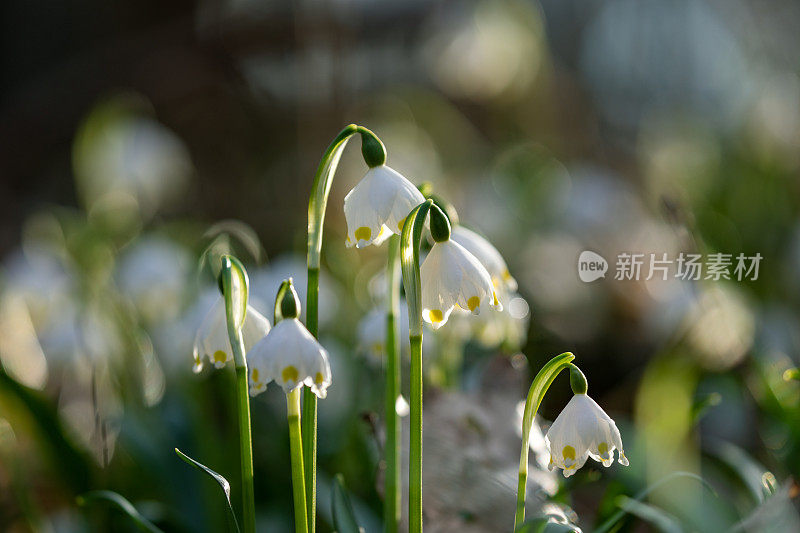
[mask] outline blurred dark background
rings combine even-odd
[[[721,487],[734,477],[741,488],[702,508],[671,493],[653,498],[689,528],[716,531],[735,526],[759,532],[762,508],[774,494],[785,498],[771,516],[777,532],[796,528],[800,443],[797,381],[783,380],[784,371],[799,364],[800,274],[800,3],[790,0],[530,0],[448,2],[339,0],[335,1],[55,2],[7,0],[1,6],[0,112],[0,256],[3,262],[0,358],[10,380],[30,388],[64,418],[68,443],[87,455],[87,484],[70,482],[57,489],[26,420],[17,400],[0,401],[0,429],[13,428],[4,458],[38,465],[30,483],[18,485],[9,461],[0,464],[0,485],[31,497],[0,499],[0,526],[57,522],[79,488],[112,488],[134,500],[160,500],[176,510],[163,522],[196,531],[204,522],[187,518],[195,493],[181,497],[177,486],[155,495],[159,466],[139,478],[131,474],[142,460],[182,474],[183,483],[199,483],[170,452],[178,441],[191,448],[212,432],[228,445],[236,435],[223,407],[227,383],[221,374],[191,375],[191,342],[213,281],[200,259],[209,250],[230,249],[243,257],[265,310],[281,277],[303,276],[307,203],[313,175],[325,147],[344,125],[357,122],[374,130],[388,147],[388,164],[416,183],[428,181],[457,207],[462,221],[486,235],[505,256],[526,306],[508,322],[432,336],[430,384],[432,412],[447,419],[450,394],[463,394],[465,405],[502,390],[521,400],[531,377],[550,356],[571,349],[589,378],[590,392],[618,421],[633,465],[612,475],[595,471],[549,496],[586,530],[612,513],[617,495],[631,494],[678,469],[709,476]],[[322,330],[342,362],[332,390],[329,425],[321,428],[321,465],[328,477],[342,470],[373,524],[380,511],[380,365],[364,365],[357,325],[379,299],[364,287],[381,268],[383,251],[345,251],[342,199],[365,171],[354,142],[345,152],[329,203],[324,258],[334,305]],[[615,257],[621,252],[762,254],[758,280],[613,280]],[[287,460],[283,436],[269,432],[283,418],[275,391],[253,408],[274,456]],[[291,521],[281,511],[291,492],[263,482],[261,512],[277,531]],[[607,278],[587,285],[577,277],[576,260],[582,250],[596,251],[610,262]],[[434,502],[433,530],[466,530],[449,519],[465,510]],[[551,421],[570,396],[566,386],[554,387],[541,413]],[[438,369],[455,345],[463,380],[443,380]],[[262,479],[288,479],[288,464],[262,459]],[[506,521],[474,512],[475,531],[507,529]],[[237,465],[210,441],[204,452],[233,475]],[[457,479],[447,488],[455,493],[473,481]],[[498,494],[513,502],[513,483]],[[202,425],[212,405],[213,430]],[[220,503],[209,488],[206,506]],[[377,416],[374,428],[359,415]]]

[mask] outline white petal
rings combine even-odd
[[[514,292],[517,288],[517,283],[510,274],[506,263],[499,251],[487,240],[479,234],[460,225],[456,225],[452,230],[451,239],[460,244],[480,261],[489,273],[494,284],[504,289],[504,292]]]
[[[379,245],[394,233],[400,234],[399,223],[405,219],[412,209],[424,201],[423,195],[404,177],[389,167],[383,165],[369,170],[359,183],[349,192],[344,201],[344,210],[348,228],[347,246],[365,247],[370,244]]]
[[[452,240],[434,244],[421,268],[421,277],[423,308],[423,319],[430,323],[435,330],[445,324],[455,303],[477,315],[485,303],[495,307],[501,307],[496,297],[489,274],[476,258],[460,245]]]
[[[613,461],[613,450],[622,448],[621,438],[614,422],[595,401],[584,394],[576,394],[570,401],[551,426],[545,438],[551,451],[551,459],[554,465],[564,469],[564,475],[567,477],[584,464],[588,455],[608,467]],[[620,450],[620,463],[627,464],[624,453]],[[569,456],[574,456],[574,460],[570,460]]]
[[[321,397],[325,397],[325,391],[331,382],[331,376],[327,353],[298,319],[285,319],[277,324],[266,337],[254,345],[247,355],[251,367],[259,371],[259,381],[266,383],[273,380],[284,388],[287,393],[304,383],[308,384],[314,393]]]

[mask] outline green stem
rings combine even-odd
[[[255,506],[254,502],[253,471],[252,440],[249,401],[247,371],[246,366],[236,367],[236,388],[239,424],[242,484],[243,511],[244,517],[243,521],[245,533],[253,533],[255,529]]]
[[[386,434],[385,453],[386,469],[385,473],[384,508],[385,532],[390,533],[397,533],[400,514],[401,493],[400,489],[399,448],[400,421],[396,408],[396,401],[400,394],[401,382],[401,369],[399,339],[396,320],[399,314],[399,273],[399,253],[400,237],[392,236],[388,243],[388,254],[387,277],[388,286],[386,331],[385,342],[386,349],[385,398]]]
[[[527,480],[529,443],[531,429],[536,414],[545,394],[556,377],[561,371],[569,366],[574,358],[572,353],[566,352],[551,359],[539,372],[534,379],[529,390],[526,401],[523,418],[521,455],[520,456],[517,497],[514,527],[514,532],[523,524],[525,517],[525,507]]]
[[[409,533],[421,533],[422,529],[422,415],[423,389],[422,366],[422,335],[411,335],[410,340],[411,369],[410,376],[410,433],[409,486]]]
[[[329,194],[333,179],[340,158],[348,139],[359,131],[358,125],[350,124],[343,129],[334,139],[324,153],[315,175],[310,197],[308,211],[308,250],[307,254],[308,280],[306,308],[306,326],[313,336],[318,337],[318,313],[319,273],[324,221]],[[304,440],[303,445],[303,454],[306,467],[305,472],[305,482],[308,528],[311,533],[315,532],[316,500],[317,419],[317,398],[307,387],[303,387],[302,418]]]
[[[229,339],[233,353],[235,367],[238,423],[241,465],[243,521],[244,533],[255,533],[255,506],[254,501],[252,441],[248,383],[248,374],[245,356],[245,349],[242,333],[242,325],[245,319],[248,294],[248,280],[246,272],[240,262],[232,256],[224,256],[221,278],[226,310],[226,320]]]
[[[306,494],[304,470],[303,443],[302,439],[300,405],[300,386],[287,394],[287,409],[290,443],[292,482],[295,516],[295,533],[308,533],[308,526]]]
[[[422,403],[423,387],[422,364],[422,306],[419,255],[420,240],[425,221],[433,202],[428,200],[418,206],[408,215],[402,231],[400,244],[402,273],[409,315],[411,369],[410,376],[410,445],[409,468],[409,533],[421,533],[422,529]]]

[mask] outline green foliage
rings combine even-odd
[[[185,454],[177,448],[175,448],[176,454],[187,463],[193,466],[210,477],[219,485],[223,492],[230,515],[231,530],[240,531],[237,519],[231,502],[230,493],[230,484],[226,478],[213,470]]]
[[[117,509],[129,517],[139,530],[150,533],[163,533],[161,529],[156,526],[140,514],[134,506],[126,499],[117,493],[112,491],[104,490],[98,490],[85,493],[77,497],[76,501],[78,505],[83,507],[100,502],[108,504]]]

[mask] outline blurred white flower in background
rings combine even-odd
[[[149,218],[161,207],[178,197],[187,184],[193,169],[188,150],[177,136],[148,115],[152,113],[149,103],[137,95],[128,94],[114,97],[97,105],[88,116],[77,134],[74,147],[73,160],[77,188],[88,210],[100,209],[115,212],[117,217]],[[117,221],[120,225],[126,221]]]
[[[696,351],[701,364],[716,371],[728,369],[742,360],[752,346],[755,333],[755,318],[742,295],[734,288],[719,283],[702,292],[695,304],[686,315],[684,325],[688,342]]]
[[[193,350],[194,365],[193,372],[200,372],[203,367],[202,357],[205,356],[217,368],[223,368],[228,361],[234,360],[228,332],[224,298],[220,295],[205,317],[196,334]],[[242,328],[242,335],[246,352],[270,332],[270,325],[268,320],[248,304],[245,318]]]
[[[130,249],[123,252],[117,268],[117,277],[120,288],[126,297],[130,298],[145,321],[152,324],[174,318],[178,315],[192,266],[192,259],[188,251],[173,241],[158,237],[146,237],[136,242]]]
[[[430,21],[422,54],[431,76],[444,92],[452,96],[480,101],[504,97],[515,99],[526,93],[536,80],[542,65],[545,45],[540,13],[530,5],[521,2],[497,4],[493,2],[484,1],[473,4],[462,4],[459,10],[454,7],[444,11],[447,15]]]

